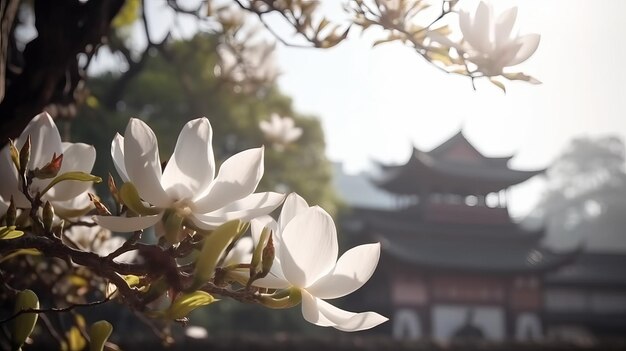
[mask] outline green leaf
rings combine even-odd
[[[13,320],[12,327],[12,344],[14,349],[19,349],[23,345],[25,341],[32,332],[38,319],[38,313],[22,313]],[[17,313],[23,310],[34,309],[39,309],[39,300],[37,295],[31,290],[26,289],[26,290],[21,291],[17,294],[14,309],[14,313]]]
[[[90,340],[89,347],[90,351],[102,351],[107,340],[110,336],[113,330],[113,326],[108,321],[104,320],[100,320],[91,325],[89,332],[89,336]]]
[[[196,290],[207,282],[213,277],[215,269],[226,248],[230,245],[234,238],[238,236],[241,232],[248,227],[239,220],[234,220],[225,223],[216,229],[204,239],[203,245],[198,259],[196,262],[193,284],[189,290]]]
[[[197,291],[185,294],[178,296],[165,312],[164,316],[169,319],[180,319],[186,317],[190,312],[199,307],[207,305],[212,303],[218,300],[208,293],[203,291]]]
[[[18,230],[17,231],[15,226],[2,226],[4,227],[0,227],[0,240],[5,240],[17,238],[23,235],[25,233],[22,231]]]
[[[119,190],[119,195],[123,203],[130,209],[134,212],[140,215],[155,215],[161,212],[159,208],[145,206],[134,184],[128,182],[123,184]]]
[[[84,172],[78,171],[70,171],[72,172],[67,172],[60,175],[54,178],[46,187],[40,194],[41,195],[45,194],[48,191],[55,185],[63,181],[78,181],[99,183],[103,180],[99,177]]]

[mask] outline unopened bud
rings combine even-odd
[[[33,173],[36,178],[43,179],[53,178],[56,177],[61,168],[62,163],[63,159],[63,153],[58,156],[54,153],[51,161],[43,167],[35,169]]]
[[[110,336],[113,330],[113,326],[109,322],[105,320],[101,320],[96,322],[92,324],[89,330],[90,345],[90,351],[102,351],[107,340]]]
[[[108,209],[100,200],[97,196],[91,193],[88,193],[88,195],[90,200],[94,205],[99,215],[105,216],[109,216],[112,214],[111,213]]]
[[[265,248],[269,242],[269,238],[271,234],[271,231],[268,227],[263,229],[256,247],[255,247],[251,261],[250,270],[250,277],[251,281],[261,277],[260,275],[263,269],[262,267],[263,263],[263,254]]]
[[[13,140],[9,140],[9,145],[10,155],[13,163],[18,171],[20,170],[20,156],[19,152],[16,147]]]
[[[274,261],[275,255],[275,249],[273,243],[273,236],[271,231],[266,245],[263,250],[262,259],[262,269],[258,276],[260,278],[265,277],[269,273]]]
[[[29,313],[23,313],[16,317],[13,322],[12,341],[12,347],[17,350],[20,349],[28,337],[32,332],[38,318],[38,314],[33,312]],[[37,295],[32,291],[27,289],[19,292],[17,295],[14,309],[14,313],[18,313],[23,310],[34,309],[39,309],[39,301]]]
[[[30,159],[31,147],[31,139],[30,135],[29,135],[26,140],[19,153],[19,162],[20,168],[19,170],[21,174],[25,174]]]
[[[114,179],[112,175],[109,172],[107,183],[110,193],[116,202],[116,203],[121,204],[122,202],[119,196],[118,190]]]
[[[54,211],[53,207],[49,201],[46,201],[45,206],[44,204],[42,216],[44,230],[48,233],[50,232],[53,224],[54,218]]]
[[[10,201],[10,203],[6,213],[6,224],[7,226],[11,226],[15,225],[17,217],[17,213],[15,204],[13,196],[11,196]]]

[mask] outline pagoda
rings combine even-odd
[[[544,235],[544,230],[526,231],[511,220],[507,207],[507,189],[543,172],[543,170],[525,171],[510,169],[507,162],[513,157],[484,157],[460,132],[428,153],[415,148],[407,162],[400,165],[380,165],[381,174],[372,180],[375,185],[396,197],[398,205],[393,209],[355,208],[344,222],[344,228],[360,241],[379,241],[382,245],[382,257],[368,296],[361,296],[369,305],[378,301],[378,308],[388,313],[391,319],[389,332],[400,339],[430,338],[443,341],[466,338],[477,338],[494,341],[509,340],[536,340],[542,336],[542,284],[544,274],[566,263],[573,254],[557,254],[541,247],[540,242]]]

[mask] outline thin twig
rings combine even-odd
[[[41,308],[37,309],[33,308],[23,309],[3,320],[0,320],[0,325],[8,322],[12,320],[20,315],[27,313],[35,313],[39,314],[54,313],[62,313],[71,311],[76,308],[89,307],[100,305],[106,303],[110,301],[110,297],[106,297],[105,299],[97,301],[86,303],[80,303],[74,304],[64,307],[59,308],[59,307],[46,308],[42,309]]]

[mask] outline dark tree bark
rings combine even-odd
[[[0,3],[0,77],[0,102],[4,98],[5,91],[6,71],[8,59],[10,36],[12,32],[13,25],[21,0],[2,0]]]
[[[124,0],[90,0],[84,3],[77,0],[52,1],[48,0],[34,0],[35,26],[39,35],[26,45],[23,54],[23,66],[20,74],[13,79],[5,82],[5,96],[0,105],[0,145],[4,145],[8,139],[18,136],[32,118],[51,103],[73,101],[74,90],[82,78],[82,73],[78,61],[78,55],[82,53],[91,56],[109,33],[112,20],[122,7]],[[10,0],[2,0],[2,5]]]

